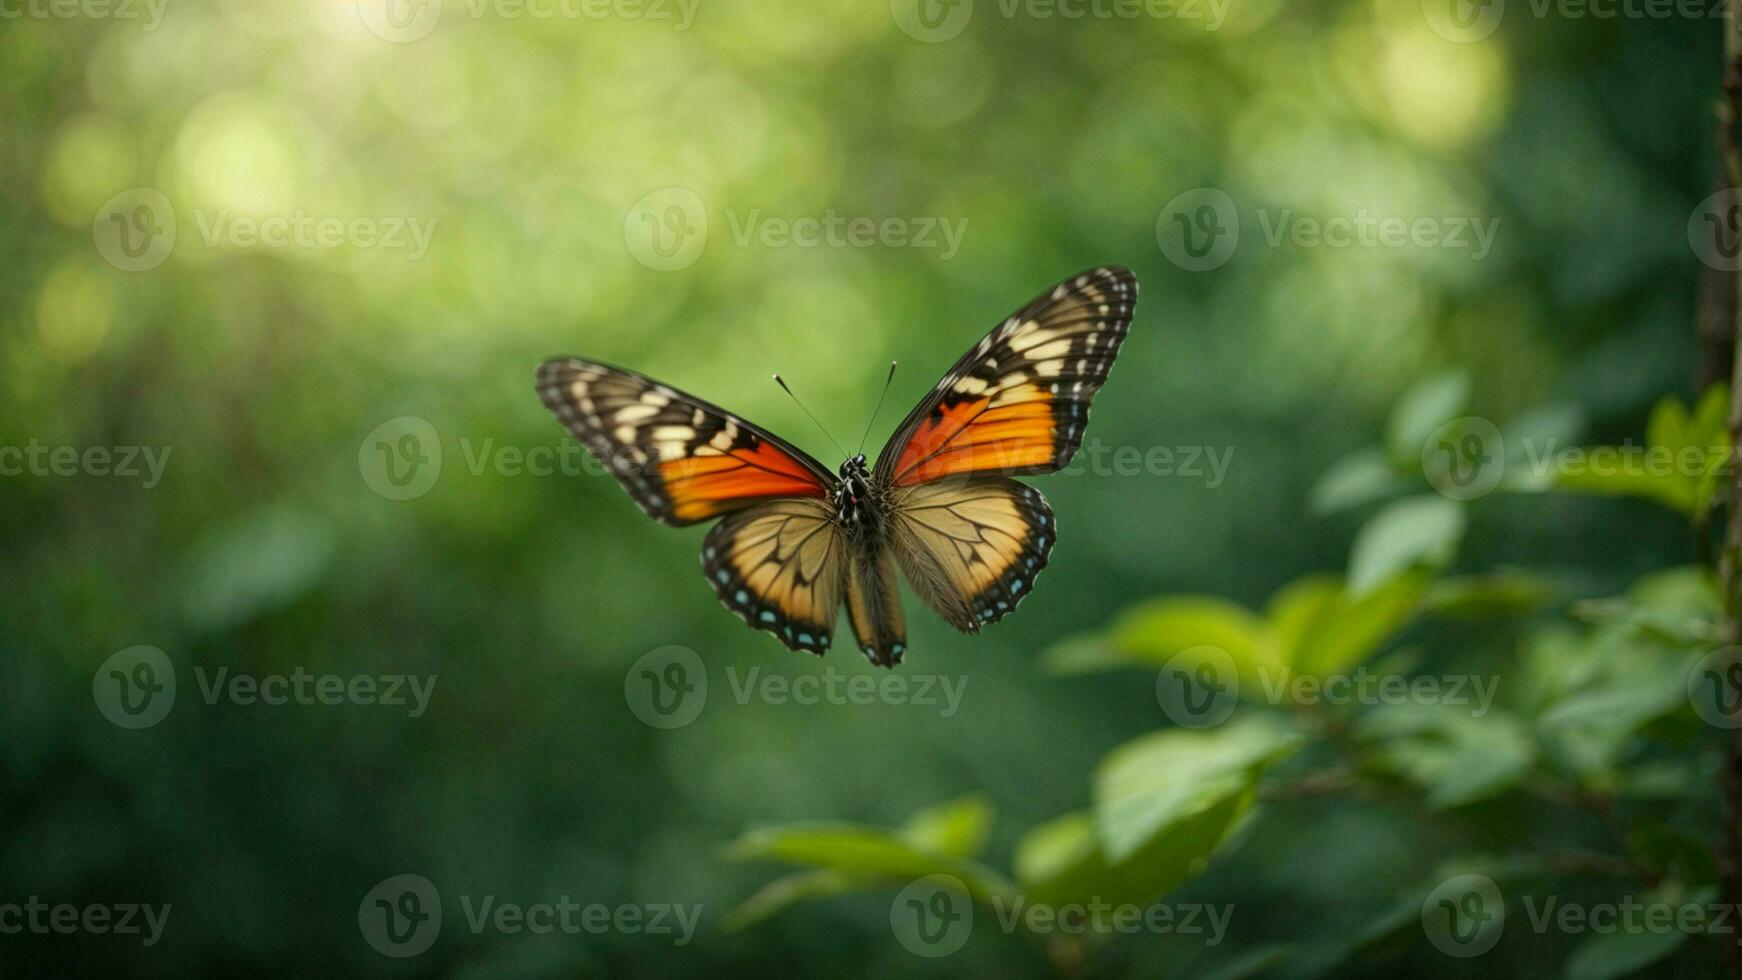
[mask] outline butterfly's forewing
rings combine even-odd
[[[1057,537],[1052,511],[1038,490],[1004,477],[976,476],[935,481],[894,489],[891,509],[895,552],[903,571],[919,596],[946,621],[967,633],[1004,618],[1028,594]]]
[[[834,511],[827,501],[800,498],[769,501],[726,515],[708,534],[701,554],[704,573],[727,608],[737,613],[752,627],[772,633],[790,648],[820,655],[829,647],[843,592],[849,544],[845,530],[833,520]]]
[[[877,460],[877,478],[898,486],[973,473],[995,473],[1007,476],[1053,472],[1067,464],[1081,442],[1091,399],[1105,380],[1130,326],[1137,295],[1137,282],[1130,270],[1105,266],[1062,282],[1005,320],[965,354],[904,421]]]
[[[544,362],[537,372],[537,388],[542,401],[603,464],[649,516],[673,526],[689,525],[773,498],[828,498],[835,478],[811,457],[767,432],[711,404],[633,372],[582,359],[566,358]]]

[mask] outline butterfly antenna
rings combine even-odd
[[[780,387],[786,392],[817,427],[842,455],[846,456],[844,449],[839,445],[811,412],[805,407],[778,373],[774,373],[773,378]]]
[[[898,362],[892,360],[889,372],[884,386],[875,407],[862,436],[858,452],[862,452],[864,444],[875,421],[891,385]]]

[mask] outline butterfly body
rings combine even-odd
[[[836,522],[853,529],[863,523],[873,523],[876,514],[868,509],[872,504],[871,474],[864,455],[860,453],[843,463],[838,471],[840,483],[833,492],[837,508]]]
[[[1048,473],[1064,467],[1080,444],[1090,399],[1103,382],[1129,328],[1137,294],[1134,276],[1110,266],[1066,280],[1009,317],[967,352],[900,425],[873,467],[858,453],[832,473],[801,450],[717,407],[636,373],[580,358],[560,358],[540,365],[537,387],[545,403],[651,517],[679,527],[718,517],[702,545],[702,569],[724,605],[752,627],[772,633],[790,648],[820,655],[830,647],[838,609],[844,604],[861,649],[874,665],[894,667],[907,649],[899,582],[904,575],[922,601],[953,627],[972,634],[1004,617],[1028,594],[1057,537],[1052,511],[1039,491],[1010,477]]]

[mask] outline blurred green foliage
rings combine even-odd
[[[1713,403],[1691,390],[1695,259],[1684,229],[1710,184],[1717,21],[1512,16],[1474,44],[1446,40],[1413,2],[1232,3],[1223,22],[1004,16],[984,0],[960,37],[930,44],[906,34],[882,2],[702,3],[685,29],[644,15],[535,19],[450,0],[429,35],[398,44],[373,34],[354,3],[166,2],[160,22],[33,16],[1,21],[0,446],[149,447],[167,453],[161,481],[91,472],[0,475],[6,592],[0,604],[0,901],[173,903],[164,940],[147,950],[124,936],[0,935],[7,975],[343,974],[493,976],[887,973],[1345,975],[1573,972],[1592,977],[1623,962],[1710,972],[1710,943],[1615,950],[1613,938],[1510,932],[1484,960],[1449,960],[1422,938],[1422,894],[1452,870],[1587,901],[1710,882],[1713,740],[1674,685],[1712,634],[1712,583],[1692,562],[1709,481],[1557,484],[1534,463],[1547,446],[1710,446]],[[1040,481],[1065,528],[1042,584],[1017,617],[971,640],[912,610],[907,672],[966,683],[958,711],[892,701],[805,705],[734,694],[751,668],[795,679],[873,674],[850,648],[812,661],[742,628],[718,609],[694,568],[700,534],[655,527],[595,468],[532,472],[523,460],[574,448],[530,390],[539,359],[571,352],[636,367],[833,456],[765,376],[779,369],[842,439],[868,418],[886,360],[901,360],[890,404],[910,405],[978,334],[1060,276],[1106,261],[1130,265],[1144,285],[1136,325],[1089,428],[1092,446],[1230,453],[1227,473],[1089,468]],[[977,931],[953,958],[919,959],[891,938],[889,876],[943,872],[976,892],[1231,903],[1237,911],[1218,947],[1175,933],[1087,945]],[[1202,645],[1309,677],[1368,666],[1401,676],[1498,676],[1497,704],[1479,724],[1423,710],[1324,712],[1283,704],[1199,732],[1167,726],[1151,675],[1179,653]],[[519,902],[700,903],[706,912],[693,943],[638,933],[528,935],[469,929],[457,895]],[[424,715],[377,705],[207,704],[196,671],[436,676]],[[1270,245],[1269,222],[1357,215],[1499,218],[1494,250]],[[776,246],[733,234],[753,214],[789,219],[839,215],[968,222],[960,250]],[[447,899],[439,941],[415,958],[384,957],[359,934],[359,902],[379,881],[425,875]],[[1169,262],[1156,239],[1168,202],[1196,187],[1221,188],[1239,207],[1240,247],[1225,266],[1195,273]],[[106,659],[138,644],[163,649],[180,680],[175,710],[153,728],[123,730],[92,705]],[[265,246],[209,234],[215,223],[298,216],[417,221],[429,248]],[[641,724],[624,694],[638,657],[675,644],[699,652],[712,686],[699,718],[671,731]],[[639,262],[624,233],[641,199],[672,186],[704,202],[710,234],[695,264],[664,273]],[[179,222],[174,252],[147,271],[125,272],[100,247],[105,204],[137,186],[162,192]],[[440,478],[415,499],[391,500],[369,484],[370,433],[403,416],[427,421],[441,452]],[[1471,435],[1466,419],[1494,420],[1504,472],[1494,495],[1456,501],[1423,444]],[[771,886],[765,859],[800,868]]]

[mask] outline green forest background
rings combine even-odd
[[[1711,184],[1722,21],[1704,16],[1581,17],[1559,5],[1247,0],[1160,5],[1173,15],[1046,17],[1050,4],[799,1],[549,7],[465,0],[36,7],[18,0],[0,30],[0,442],[48,461],[0,476],[0,902],[172,903],[160,943],[114,935],[0,934],[6,975],[833,975],[1210,976],[1719,975],[1719,936],[1597,937],[1529,927],[1519,895],[1589,903],[1711,894],[1719,735],[1679,686],[1714,641],[1715,591],[1697,564],[1715,494],[1710,469],[1624,484],[1530,469],[1543,446],[1721,446],[1722,395],[1696,391],[1697,232]],[[1082,467],[1040,481],[1064,528],[1047,572],[1021,612],[978,638],[956,635],[910,599],[909,654],[896,676],[957,686],[955,710],[891,697],[834,705],[732,695],[746,677],[885,678],[846,643],[821,661],[786,651],[722,611],[696,569],[701,531],[659,528],[580,455],[531,390],[540,359],[575,353],[637,368],[779,431],[833,467],[838,454],[767,378],[778,370],[843,443],[866,424],[889,360],[901,360],[873,447],[970,342],[1043,287],[1100,263],[1130,266],[1143,284],[1135,325],[1095,410]],[[1227,936],[1028,937],[999,930],[985,900],[1004,889],[1232,906]],[[1339,709],[1267,700],[1251,680],[1265,666],[1497,682],[1496,707],[1477,720],[1422,704]],[[631,932],[535,935],[469,927],[459,895],[508,901],[702,905],[693,940]],[[427,707],[205,702],[198,679],[227,674],[436,677]],[[1466,959],[1437,949],[1417,915],[1434,883],[1469,870],[1498,883],[1510,915],[1493,951]],[[948,873],[981,903],[972,936],[949,956],[916,955],[892,921],[909,881]],[[408,873],[431,881],[445,902],[438,939],[416,956],[383,955],[359,920],[371,888]],[[1245,694],[1225,725],[1180,726],[1166,694],[1176,652],[1210,645],[1238,670]],[[138,646],[161,650],[179,685],[169,715],[137,730],[114,723],[102,690]],[[1363,217],[1496,229],[1491,244],[1331,243],[1275,228]],[[676,728],[645,723],[638,664],[673,662],[693,650],[710,687],[697,716]],[[777,229],[828,214],[880,223],[862,239],[799,245]],[[103,473],[89,447],[149,447],[162,472]],[[1475,433],[1478,493],[1431,463]],[[262,245],[246,229],[301,216],[307,235]],[[1179,236],[1238,227],[1237,242],[1206,254]],[[569,459],[569,472],[527,472],[527,457]],[[82,455],[60,476],[55,447]]]

